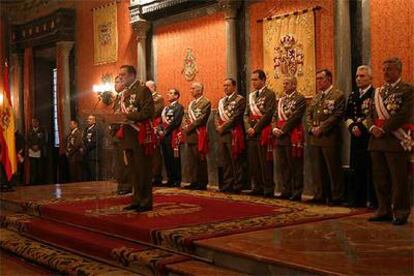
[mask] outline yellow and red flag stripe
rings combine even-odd
[[[8,179],[10,181],[13,175],[17,170],[17,158],[15,146],[15,123],[11,100],[9,81],[9,68],[7,62],[3,63],[5,64],[4,71],[3,88],[0,92],[0,132],[1,130],[0,140],[1,150],[0,161],[3,165]]]

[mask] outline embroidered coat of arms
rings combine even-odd
[[[192,81],[195,77],[197,73],[198,72],[197,67],[195,60],[196,60],[194,56],[193,52],[189,47],[186,52],[186,55],[184,61],[184,67],[182,71],[182,74],[184,74],[184,78],[188,81]]]
[[[279,45],[275,46],[274,51],[274,56],[273,60],[274,64],[274,76],[276,80],[282,77],[282,75],[295,76],[302,76],[303,74],[304,59],[305,57],[303,53],[302,45],[296,42],[296,40],[293,35],[287,34],[281,37]]]

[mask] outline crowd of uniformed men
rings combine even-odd
[[[343,205],[347,188],[347,205],[377,208],[377,213],[370,221],[391,221],[395,225],[405,224],[410,214],[411,185],[408,179],[413,142],[413,86],[401,80],[402,64],[398,57],[383,61],[384,85],[378,88],[372,87],[372,72],[370,66],[362,65],[357,68],[355,79],[358,90],[351,92],[347,100],[343,92],[332,84],[333,74],[327,69],[319,70],[316,75],[317,94],[307,103],[303,95],[297,91],[297,79],[291,75],[283,78],[283,95],[279,96],[266,86],[266,74],[261,70],[254,70],[251,76],[252,92],[245,98],[238,93],[236,80],[229,78],[223,81],[224,96],[219,100],[217,112],[214,117],[214,127],[217,134],[218,155],[222,162],[222,179],[219,184],[219,192],[239,194],[245,186],[243,182],[242,160],[247,155],[250,195],[273,198],[275,189],[273,159],[275,155],[277,178],[280,182],[281,193],[277,198],[301,202],[304,184],[304,144],[305,138],[310,151],[305,157],[310,159],[314,197],[307,202],[318,204]],[[166,101],[158,92],[154,81],[142,82],[136,79],[136,69],[132,66],[124,64],[115,80],[114,123],[109,127],[114,143],[114,151],[119,194],[133,193],[132,203],[125,209],[142,212],[152,210],[152,186],[181,187],[181,146],[186,143],[188,156],[186,162],[189,168],[189,184],[183,189],[206,190],[208,184],[207,155],[209,151],[209,137],[207,129],[207,122],[211,112],[211,103],[204,95],[204,85],[195,81],[190,88],[193,99],[186,109],[179,103],[180,91],[173,87],[166,92]],[[88,116],[88,128],[80,132],[77,121],[71,121],[71,131],[66,140],[65,153],[69,162],[71,181],[98,179],[99,159],[97,149],[99,135],[94,116]],[[33,184],[39,182],[38,168],[42,165],[42,147],[45,134],[41,129],[37,120],[33,120],[29,138],[29,157],[32,171],[31,176]],[[345,186],[341,157],[343,124],[348,130],[351,137],[350,178]],[[162,183],[162,168],[164,164],[168,183]]]
[[[354,206],[378,207],[377,212],[369,221],[391,221],[395,225],[406,224],[410,211],[411,188],[408,179],[410,154],[413,147],[413,86],[401,80],[402,64],[398,58],[391,58],[383,62],[384,85],[375,89],[372,85],[372,72],[370,67],[365,65],[358,67],[355,78],[358,90],[352,92],[347,100],[343,92],[332,84],[333,74],[327,69],[319,70],[316,75],[317,92],[308,105],[304,96],[297,91],[297,79],[293,76],[286,76],[283,81],[283,95],[278,98],[276,93],[266,86],[266,74],[261,70],[254,70],[251,76],[252,92],[245,98],[238,94],[236,81],[229,77],[223,82],[224,96],[218,103],[218,110],[214,117],[214,126],[218,136],[218,155],[222,159],[223,175],[218,191],[239,194],[243,188],[242,165],[241,159],[246,150],[249,170],[249,181],[253,189],[247,194],[274,198],[273,156],[276,156],[276,172],[281,185],[281,193],[277,198],[295,201],[301,201],[304,184],[303,173],[305,136],[311,153],[306,156],[310,159],[314,196],[309,202],[318,204],[344,205],[345,195],[344,173],[341,162],[341,128],[345,124],[351,136],[351,154],[350,163],[352,178],[347,189],[350,196],[348,203]],[[183,189],[206,190],[208,185],[207,156],[209,149],[207,123],[211,110],[211,103],[204,95],[203,83],[193,82],[190,89],[193,99],[186,109],[179,103],[180,93],[175,87],[168,90],[165,104],[153,81],[143,83],[136,79],[136,72],[133,66],[126,65],[121,67],[114,87],[118,93],[114,106],[114,118],[118,121],[110,126],[115,141],[118,164],[118,194],[133,192],[133,200],[126,210],[145,211],[152,209],[152,186],[181,187],[181,166],[180,145],[187,144],[189,175],[189,184]],[[163,185],[161,173],[164,163],[168,181]]]

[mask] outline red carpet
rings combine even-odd
[[[78,254],[117,266],[135,268],[136,271],[149,271],[154,275],[164,271],[167,264],[175,263],[191,259],[185,256],[176,254],[155,248],[146,246],[101,234],[45,219],[24,214],[14,214],[6,217],[1,217],[1,226],[19,233],[25,236],[50,245]],[[46,252],[38,252],[38,258],[45,258]],[[25,243],[24,246],[28,247],[22,250],[30,250],[30,244]]]
[[[282,201],[244,196],[232,196],[211,192],[196,192],[174,189],[163,189],[157,191],[154,196],[154,208],[152,212],[138,213],[131,211],[123,211],[123,207],[130,203],[130,197],[117,197],[113,196],[108,198],[65,201],[61,202],[43,203],[38,206],[32,203],[27,205],[38,210],[43,218],[84,227],[90,230],[106,233],[134,240],[149,242],[184,251],[191,251],[192,242],[196,240],[278,226],[282,226],[344,216],[355,215],[357,211],[346,208],[335,208]]]
[[[151,231],[175,228],[185,226],[205,224],[207,223],[268,215],[281,213],[277,207],[209,198],[205,198],[188,195],[155,195],[154,200],[154,208],[152,212],[138,213],[131,211],[123,211],[122,208],[129,204],[131,200],[130,197],[124,197],[96,200],[92,200],[55,204],[49,204],[41,207],[40,211],[42,217],[53,219],[98,230],[109,233],[133,239],[147,242],[151,242]]]

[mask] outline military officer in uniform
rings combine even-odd
[[[153,123],[154,130],[158,136],[157,130],[161,123],[161,113],[164,107],[164,99],[161,94],[156,91],[156,85],[154,81],[150,80],[146,82],[146,85],[151,91],[155,107]],[[161,152],[160,137],[157,136],[156,147],[153,156],[153,175],[152,186],[162,186],[162,159]]]
[[[371,162],[368,150],[368,143],[370,136],[368,129],[362,124],[368,114],[372,103],[372,97],[374,90],[372,83],[371,67],[364,65],[358,67],[356,74],[356,82],[358,90],[352,92],[349,97],[345,114],[345,122],[351,137],[351,147],[350,166],[352,170],[352,179],[347,183],[348,187],[349,205],[357,207],[373,207],[376,203],[376,199],[371,177]]]
[[[240,159],[245,147],[243,125],[243,115],[246,107],[245,98],[239,95],[238,96],[236,82],[233,78],[228,78],[224,80],[224,91],[226,96],[219,100],[218,111],[215,117],[215,127],[219,137],[218,142],[218,152],[223,161],[223,182],[219,189],[220,191],[230,193],[240,193],[242,186],[242,176],[241,161]]]
[[[69,165],[70,181],[73,182],[77,182],[82,181],[82,166],[84,149],[83,148],[83,137],[82,130],[79,129],[78,121],[74,120],[70,120],[70,128],[71,132],[69,134],[66,139],[66,144],[65,153],[68,160]]]
[[[122,95],[120,104],[121,110],[120,117],[126,120],[117,134],[122,141],[122,146],[125,152],[126,157],[128,180],[133,188],[132,203],[123,209],[127,210],[133,210],[139,212],[143,212],[152,210],[152,156],[155,146],[155,136],[152,124],[152,119],[154,115],[154,102],[150,90],[146,87],[144,83],[136,79],[136,71],[134,67],[130,65],[124,65],[120,67],[119,77],[126,88]]]
[[[181,171],[181,160],[180,147],[183,142],[183,139],[181,129],[181,125],[184,113],[184,107],[179,103],[180,93],[177,89],[173,88],[167,92],[167,100],[169,105],[165,106],[161,115],[162,122],[158,129],[158,133],[161,138],[161,143],[165,167],[168,179],[167,184],[168,187],[180,187],[182,178]]]
[[[122,133],[121,128],[121,124],[117,123],[110,124],[110,134],[112,137],[112,141],[114,148],[113,160],[115,177],[118,183],[117,190],[117,194],[122,195],[127,194],[132,192],[132,188],[131,183],[128,179],[126,154],[123,148],[125,147],[121,144],[125,141],[117,136]],[[121,99],[125,90],[125,86],[121,82],[121,81],[118,75],[115,79],[115,90],[118,94],[116,96],[114,101],[113,108],[114,114],[119,114],[121,111]]]
[[[85,180],[91,181],[95,181],[99,179],[99,172],[100,164],[99,153],[101,145],[101,135],[99,130],[96,124],[96,119],[94,115],[89,115],[87,119],[88,126],[84,132],[83,141],[84,149],[85,173]]]
[[[266,87],[266,76],[263,70],[255,70],[252,74],[251,79],[254,90],[249,95],[248,104],[244,116],[245,129],[247,133],[249,171],[250,177],[254,184],[252,191],[248,194],[253,195],[261,195],[267,197],[274,197],[273,163],[273,147],[271,123],[275,109],[276,101],[275,93]]]
[[[337,205],[342,204],[344,193],[344,180],[341,162],[341,124],[345,109],[345,98],[343,93],[332,85],[332,74],[328,69],[324,69],[317,72],[316,79],[318,93],[313,99],[306,113],[306,128],[309,134],[309,143],[311,147],[312,165],[312,178],[315,190],[314,198],[310,202],[317,203],[323,203],[327,202],[331,205]]]
[[[37,118],[32,118],[32,125],[29,131],[27,139],[28,149],[28,155],[30,163],[30,184],[45,184],[45,171],[47,139],[47,134],[45,130],[41,127]]]
[[[281,184],[281,195],[276,198],[287,199],[300,202],[303,190],[303,152],[304,132],[302,122],[306,107],[305,96],[296,91],[297,81],[296,77],[291,77],[286,77],[283,81],[283,86],[285,95],[278,100],[277,108],[274,114],[274,119],[272,125],[272,132],[276,139],[276,171]]]
[[[399,58],[392,58],[384,61],[383,68],[385,85],[375,91],[370,116],[363,122],[371,134],[368,148],[372,161],[372,166],[373,180],[378,201],[378,209],[375,216],[368,219],[371,221],[391,221],[395,225],[405,225],[410,214],[410,200],[411,196],[410,185],[413,184],[408,182],[408,174],[409,156],[413,149],[414,145],[414,140],[412,135],[413,125],[414,87],[411,85],[401,80],[402,64]]]
[[[203,94],[203,84],[194,81],[191,86],[191,93],[194,98],[189,104],[188,109],[184,123],[183,130],[188,148],[188,161],[190,173],[190,185],[185,186],[184,189],[201,190],[206,190],[208,183],[207,161],[206,156],[208,152],[208,141],[207,126],[206,126],[211,110],[211,103]]]

